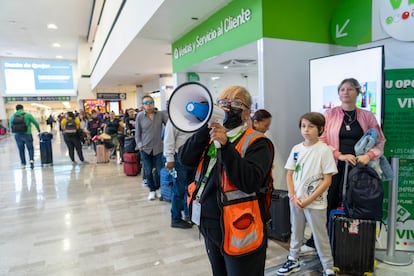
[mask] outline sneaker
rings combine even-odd
[[[89,162],[85,160],[80,162],[83,164],[89,164]]]
[[[156,197],[160,199],[162,198],[162,196],[160,190],[161,189],[157,189],[155,192]]]
[[[172,228],[176,228],[187,229],[192,228],[192,224],[189,223],[183,220],[181,220],[177,222],[172,222],[171,225]]]
[[[33,169],[34,169],[34,161],[32,160],[30,160],[30,168]]]
[[[72,165],[77,165],[77,162],[76,161],[72,161]]]
[[[148,200],[150,201],[155,200],[155,191],[150,191],[148,196]]]
[[[147,180],[145,179],[142,180],[142,185],[143,187],[147,186]]]
[[[26,168],[26,164],[24,163],[22,163],[21,166],[22,169],[25,169]]]
[[[334,276],[337,274],[331,269],[327,269],[324,273],[323,275],[326,276]]]
[[[289,275],[294,272],[296,272],[300,270],[300,264],[298,260],[290,256],[288,256],[287,261],[284,263],[282,267],[277,270],[277,275]]]
[[[315,255],[317,254],[316,249],[305,244],[300,247],[300,252],[299,252],[301,256],[308,256]]]

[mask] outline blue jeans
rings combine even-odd
[[[188,184],[194,181],[195,173],[197,168],[192,168],[182,165],[177,157],[177,154],[175,154],[174,159],[174,166],[177,173],[177,177],[173,183],[172,191],[171,208],[171,219],[173,223],[177,222],[181,220],[181,211],[184,210],[185,216],[188,216],[188,207],[186,201]]]
[[[25,144],[29,153],[29,160],[34,160],[34,154],[33,139],[32,134],[15,134],[14,136],[16,141],[19,152],[20,160],[21,160],[21,164],[26,164],[25,151]]]
[[[160,187],[160,171],[163,165],[162,162],[162,158],[163,154],[162,152],[156,155],[150,154],[148,154],[141,150],[140,154],[141,156],[141,160],[143,164],[144,172],[148,187],[149,187],[150,191],[155,191],[159,189]],[[154,175],[152,172],[154,168],[155,170]]]

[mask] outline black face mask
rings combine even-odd
[[[242,119],[241,117],[243,110],[239,108],[230,107],[228,112],[226,121],[223,124],[223,126],[228,129],[232,129],[237,127],[241,125],[242,123]]]

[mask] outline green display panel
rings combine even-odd
[[[397,219],[396,248],[400,250],[414,250],[414,142],[414,69],[395,69],[386,71],[385,94],[384,133],[386,137],[387,141],[385,145],[384,154],[388,157],[399,157],[399,165]],[[385,194],[384,205],[384,210],[388,210],[388,187],[389,183],[384,183],[384,190]]]

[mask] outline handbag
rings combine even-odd
[[[124,152],[136,152],[136,144],[135,137],[133,136],[125,136],[124,143]]]
[[[114,147],[114,143],[110,140],[104,140],[103,142],[104,146],[108,149],[110,149]]]

